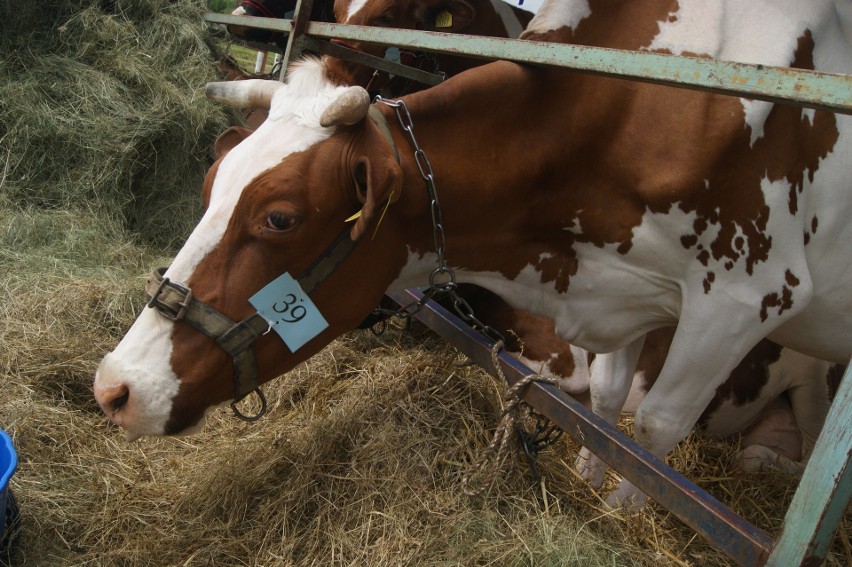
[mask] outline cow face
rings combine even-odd
[[[258,338],[252,346],[261,384],[302,362],[340,334],[355,327],[372,310],[405,259],[405,248],[392,235],[393,215],[388,213],[380,226],[375,226],[378,214],[401,194],[401,171],[389,142],[370,119],[365,119],[366,105],[359,113],[330,111],[339,125],[320,126],[320,115],[328,125],[329,107],[341,92],[347,97],[352,91],[336,87],[304,100],[292,92],[292,83],[275,92],[269,119],[252,135],[231,132],[218,146],[223,156],[213,165],[204,182],[206,213],[164,276],[191,289],[194,298],[234,321],[241,321],[255,311],[248,299],[284,273],[297,277],[343,233],[357,241],[351,253],[309,295],[329,327],[292,352],[274,332]],[[234,398],[232,361],[222,348],[204,334],[182,320],[171,321],[153,309],[144,309],[121,343],[99,365],[94,386],[97,401],[113,422],[125,428],[129,437],[187,433],[200,426],[205,409]],[[360,217],[351,224],[345,220],[361,209]]]
[[[465,0],[337,0],[334,5],[335,17],[338,22],[353,25],[449,32],[460,32],[472,24],[476,17],[476,10]],[[373,72],[371,68],[336,60],[331,64],[332,70],[344,76],[343,80],[352,84],[365,85]],[[383,58],[387,46],[352,41],[349,46],[366,53]]]
[[[335,16],[338,22],[354,25],[372,26],[407,29],[419,29],[429,31],[459,32],[473,22],[476,14],[475,9],[466,0],[336,0],[335,5]]]

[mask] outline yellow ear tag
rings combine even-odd
[[[452,27],[452,14],[446,10],[439,13],[436,18],[435,25],[436,28],[448,28]]]
[[[361,216],[362,212],[362,210],[360,210],[345,220],[345,222],[351,222],[357,219]]]

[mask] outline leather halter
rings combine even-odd
[[[234,401],[230,405],[237,417],[246,421],[258,420],[266,410],[266,400],[260,388],[254,351],[250,348],[255,340],[270,330],[271,326],[257,311],[239,322],[235,322],[211,306],[195,297],[187,286],[173,282],[164,275],[167,268],[154,269],[145,286],[147,306],[156,309],[163,316],[174,321],[183,321],[213,339],[233,360]],[[348,227],[327,250],[296,279],[307,295],[330,275],[355,247]],[[261,401],[261,407],[257,414],[248,417],[239,411],[236,404],[252,393],[256,393]]]
[[[267,403],[265,397],[260,389],[256,362],[252,345],[257,338],[265,334],[271,329],[271,325],[256,311],[240,322],[235,322],[211,306],[195,297],[190,288],[165,278],[166,267],[155,268],[145,285],[147,307],[156,309],[163,316],[173,321],[183,321],[213,339],[232,359],[233,368],[234,400],[230,406],[237,417],[246,421],[255,421],[265,413]],[[300,275],[296,278],[305,294],[309,294],[338,267],[354,248],[355,243],[351,238],[351,230],[348,226],[329,247]],[[400,159],[385,116],[372,104],[367,113],[390,146],[398,163]],[[255,392],[262,403],[257,415],[247,416],[241,413],[235,404]]]

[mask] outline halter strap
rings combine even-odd
[[[252,345],[257,338],[268,332],[272,326],[256,311],[240,322],[235,322],[208,304],[196,298],[188,287],[174,282],[164,276],[168,268],[162,267],[154,270],[144,286],[148,307],[156,309],[163,316],[174,321],[183,321],[212,339],[232,358],[233,369],[234,397],[231,407],[237,417],[247,421],[253,421],[260,418],[266,410],[266,401],[260,389],[256,362]],[[348,227],[297,279],[305,293],[309,293],[330,275],[351,252],[355,244],[350,235]],[[261,399],[261,409],[254,416],[246,416],[239,411],[235,404],[254,392]]]

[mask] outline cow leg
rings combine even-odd
[[[725,317],[718,313],[744,313],[742,304],[721,311],[721,306],[709,305],[710,313],[701,314],[693,313],[682,317],[660,375],[637,410],[634,421],[634,437],[638,444],[662,459],[690,432],[713,397],[717,387],[727,379],[733,369],[750,349],[762,338],[760,325],[735,316]],[[646,495],[625,478],[607,500],[607,504],[614,508],[639,509],[644,503]]]
[[[630,391],[638,359],[646,337],[643,336],[626,347],[615,352],[596,356],[591,366],[590,388],[592,411],[610,424],[616,424]],[[574,465],[581,476],[594,488],[601,488],[608,465],[583,446]]]
[[[784,394],[776,398],[760,412],[754,423],[744,430],[741,437],[741,446],[743,447],[738,456],[741,469],[746,472],[758,472],[771,469],[780,470],[789,474],[801,474],[803,466],[798,463],[802,458],[802,437],[794,416],[788,396]]]
[[[821,431],[831,404],[831,395],[828,376],[833,364],[812,358],[797,352],[790,351],[787,355],[799,359],[800,365],[799,380],[796,380],[788,391],[792,412],[802,436],[802,463],[806,463]]]

